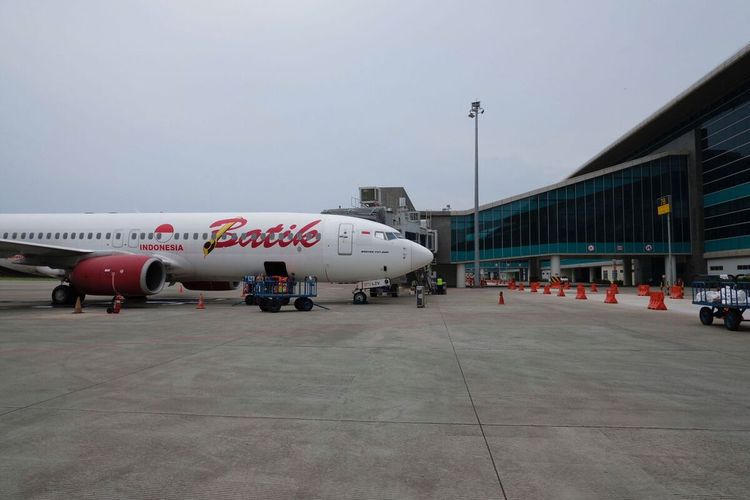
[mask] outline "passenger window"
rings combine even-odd
[[[3,239],[7,239],[8,238],[8,234],[6,231],[3,236]]]
[[[39,232],[41,233],[38,233],[37,238],[39,239],[43,239],[43,233]]]
[[[189,233],[183,233],[183,238],[184,240],[188,240],[189,238]]]
[[[197,240],[199,235],[197,234],[199,233],[193,233],[193,239],[196,240]]]
[[[66,232],[64,233],[63,234],[63,239],[67,239],[68,237],[68,233]]]
[[[162,233],[156,233],[155,236],[158,241],[160,241],[162,237]],[[150,232],[149,238],[151,239],[152,235]]]
[[[14,232],[12,235],[12,239],[16,239],[17,238],[17,234],[19,233]]]
[[[47,233],[46,238],[46,239],[50,240],[48,239],[51,239],[51,234],[53,233]]]
[[[21,234],[21,239],[26,239],[26,233],[24,232],[22,233]]]
[[[56,233],[55,234],[55,238],[56,240],[60,239],[60,233],[58,232]]]
[[[180,238],[180,233],[175,233],[175,240],[179,240]],[[160,235],[157,235],[157,239],[159,239]]]
[[[29,233],[29,239],[34,239],[34,233]]]
[[[154,234],[155,233],[148,233],[148,238],[149,240],[153,240]]]
[[[99,240],[101,239],[101,233],[99,232],[97,233],[96,234],[96,239]]]
[[[207,233],[203,233],[203,238],[204,240],[208,239],[208,235]]]
[[[146,235],[147,234],[143,232],[141,233],[140,234],[140,238],[141,240],[145,240]]]
[[[89,238],[89,240],[93,238],[93,233],[88,233],[87,238],[88,240]]]
[[[122,237],[121,233],[116,233],[116,239],[119,239],[117,240],[121,239],[121,235]]]
[[[135,240],[137,237],[137,233],[131,233],[131,239]]]
[[[76,233],[71,233],[71,239],[75,239],[76,237]]]
[[[375,237],[381,239],[385,240],[385,237],[384,232],[380,231],[376,231],[375,233]]]

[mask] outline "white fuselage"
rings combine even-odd
[[[155,213],[147,214],[0,214],[0,243],[17,242],[28,247],[41,247],[54,255],[56,251],[89,251],[91,256],[119,254],[141,254],[159,258],[165,263],[168,281],[236,281],[247,275],[264,273],[268,262],[284,263],[289,274],[294,273],[298,276],[315,276],[322,281],[350,282],[400,276],[429,264],[433,253],[416,243],[396,237],[396,229],[377,223],[357,218],[335,215],[288,213]],[[50,275],[47,269],[68,271],[76,263],[61,265],[58,258],[46,261],[43,252],[29,256],[26,251],[19,251],[17,256],[1,261],[0,265]]]

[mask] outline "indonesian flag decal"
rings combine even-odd
[[[156,240],[162,242],[166,242],[172,239],[174,232],[174,227],[170,224],[160,224],[155,230],[155,234]]]

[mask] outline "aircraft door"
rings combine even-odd
[[[352,255],[353,230],[353,224],[347,223],[343,223],[339,225],[338,244],[338,255]]]
[[[129,231],[128,238],[128,246],[134,248],[138,248],[139,244],[139,229],[132,229]]]

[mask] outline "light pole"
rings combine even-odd
[[[468,116],[475,120],[475,196],[474,229],[474,281],[473,285],[476,289],[480,286],[481,276],[479,264],[479,194],[478,171],[478,121],[479,115],[484,113],[483,109],[480,105],[480,101],[476,101],[471,104],[472,106]]]

